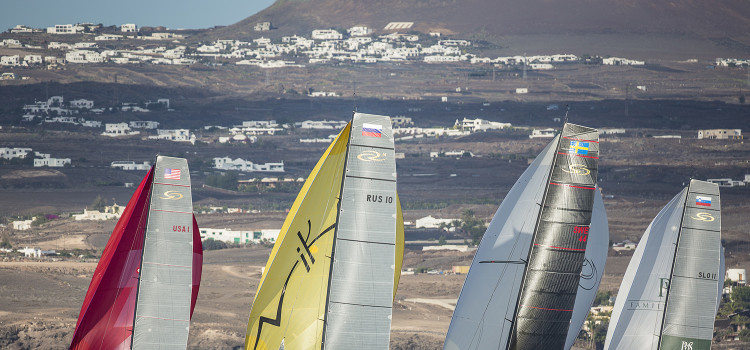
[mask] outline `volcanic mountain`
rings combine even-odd
[[[375,29],[376,33],[389,32],[385,27],[389,22],[413,22],[413,27],[399,31],[437,32],[464,38],[479,38],[500,42],[506,37],[549,36],[549,40],[584,40],[582,36],[598,36],[593,41],[620,40],[624,38],[665,38],[710,40],[724,47],[732,46],[738,52],[750,52],[750,1],[745,0],[489,0],[277,0],[274,4],[262,11],[235,24],[214,30],[211,36],[240,39],[297,34],[309,34],[312,29],[345,28],[362,25]],[[257,32],[252,29],[256,23],[270,21],[276,29],[269,32]],[[628,46],[638,46],[638,43],[624,42]]]

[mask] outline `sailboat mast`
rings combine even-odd
[[[538,209],[537,218],[534,229],[527,256],[524,262],[525,268],[521,280],[521,284],[515,305],[512,322],[513,325],[507,342],[506,349],[510,350],[511,344],[517,328],[518,307],[524,290],[528,269],[528,264],[533,250],[538,228],[541,221],[541,212],[545,205],[549,188],[549,183],[557,161],[557,157],[553,157],[552,163],[548,173],[543,197]],[[555,150],[559,150],[563,138],[562,135],[565,129],[565,125],[567,124],[567,112],[566,115],[566,122],[560,132],[558,141],[555,147]]]
[[[344,163],[341,174],[342,182],[341,180],[339,191],[337,198],[337,211],[335,225],[333,232],[331,254],[329,258],[330,262],[329,267],[328,280],[326,294],[325,305],[323,317],[323,327],[322,331],[320,349],[323,350],[325,346],[326,329],[328,322],[328,316],[330,301],[330,295],[332,279],[333,274],[335,250],[341,212],[341,195],[343,191],[345,181],[344,180],[346,173],[351,139],[354,132],[350,132],[346,144],[346,150],[344,158]],[[357,112],[353,112],[350,124],[353,128],[354,120],[354,114]]]

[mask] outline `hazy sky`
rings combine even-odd
[[[73,24],[83,22],[101,23],[105,25],[120,25],[124,23],[136,23],[139,27],[162,25],[173,29],[186,28],[208,28],[217,25],[229,25],[248,17],[271,5],[275,0],[221,0],[195,1],[173,0],[64,0],[0,0],[0,31],[4,31],[18,24],[22,24],[37,28],[44,28],[57,24]]]

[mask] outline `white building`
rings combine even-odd
[[[746,276],[746,271],[747,270],[738,268],[736,269],[727,269],[726,272],[725,278],[743,285],[746,284],[747,274]]]
[[[272,26],[271,27],[271,22],[258,22],[254,27],[254,31],[267,31],[271,30]]]
[[[189,129],[157,129],[157,136],[149,136],[149,139],[167,140],[171,141],[180,142],[189,142],[194,143],[196,139],[195,134],[191,133]]]
[[[259,243],[264,240],[272,243],[276,241],[280,233],[279,229],[242,230],[221,229],[205,228],[201,228],[200,231],[201,240],[211,239],[228,243],[238,244]]]
[[[511,127],[511,123],[506,123],[494,122],[481,119],[472,119],[464,118],[462,121],[456,120],[454,126],[459,129],[464,130],[468,130],[474,132],[489,130],[498,129],[503,129]]]
[[[350,28],[346,31],[348,32],[350,36],[367,36],[373,33],[372,29],[365,26],[355,26]]]
[[[100,34],[102,35],[95,36],[94,40],[97,41],[112,41],[119,40],[123,37],[122,35],[108,34]]]
[[[10,159],[17,158],[22,159],[26,157],[28,153],[33,150],[30,148],[14,148],[2,147],[0,150],[0,158],[6,159]]]
[[[19,55],[12,55],[8,56],[4,56],[0,57],[0,65],[7,66],[19,66],[21,61]]]
[[[215,163],[214,168],[221,170],[233,170],[253,172],[284,172],[284,167],[283,162],[275,163],[255,164],[251,161],[247,161],[240,158],[234,159],[227,157],[218,157],[213,159]]]
[[[126,33],[133,33],[137,32],[137,28],[136,24],[122,24],[121,27],[121,32]]]
[[[129,124],[130,128],[137,129],[157,129],[160,123],[155,121],[130,121]]]
[[[23,253],[25,257],[34,257],[39,258],[43,256],[50,255],[56,255],[56,251],[54,250],[42,250],[39,248],[32,248],[26,247],[17,251]]]
[[[86,109],[92,109],[94,105],[94,101],[90,100],[82,99],[78,99],[74,100],[71,100],[69,103],[71,108]]]
[[[698,139],[742,139],[743,137],[741,133],[741,129],[711,129],[707,130],[698,130]]]
[[[34,30],[30,27],[23,25],[16,25],[15,27],[10,29],[10,33],[32,33]]]
[[[149,170],[151,166],[149,162],[145,161],[142,163],[137,163],[134,161],[115,161],[111,163],[111,168],[119,168],[123,170]]]
[[[71,164],[71,158],[57,158],[45,157],[40,159],[34,159],[34,167],[62,167],[66,165]]]
[[[52,34],[74,34],[83,32],[84,28],[81,26],[69,24],[65,24],[61,25],[56,25],[53,27],[47,27],[47,33]]]
[[[312,33],[312,39],[323,40],[339,40],[343,39],[343,35],[339,32],[337,30],[331,29],[326,29],[324,30],[313,30]]]
[[[12,226],[14,230],[29,230],[31,227],[32,223],[35,219],[34,217],[33,219],[25,220],[20,220],[14,221],[12,222]]]
[[[95,51],[83,50],[74,50],[66,53],[66,61],[69,63],[101,63],[104,61],[104,57],[99,53]]]
[[[302,129],[342,129],[347,125],[348,121],[331,121],[327,120],[317,121],[307,120],[300,123],[295,123],[295,125]]]
[[[556,130],[552,128],[548,128],[546,129],[533,129],[531,135],[529,135],[529,138],[552,138],[556,135]]]
[[[122,136],[138,134],[138,131],[132,131],[127,123],[106,123],[105,126],[105,132],[101,135],[110,136]]]
[[[460,219],[441,219],[435,218],[431,216],[424,217],[416,220],[415,223],[416,228],[427,228],[432,229],[439,228],[441,224],[450,225],[455,221]]]

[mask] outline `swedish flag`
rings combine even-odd
[[[571,154],[586,155],[588,154],[589,146],[589,142],[574,141],[570,141],[569,153]]]

